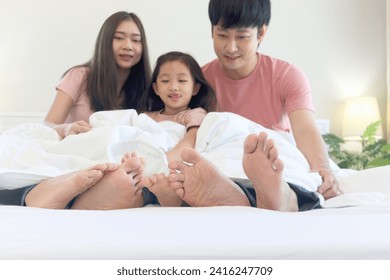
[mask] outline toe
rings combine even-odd
[[[278,150],[275,148],[273,148],[269,151],[268,156],[269,160],[272,162],[276,161],[278,159],[279,153],[278,155]]]
[[[282,172],[284,168],[284,164],[283,163],[280,159],[276,159],[273,164],[274,168],[275,166],[276,171],[280,173],[281,172]]]
[[[175,192],[183,201],[185,193],[184,191],[184,188],[180,187],[180,188],[175,189]]]
[[[267,156],[270,154],[271,150],[273,150],[275,148],[275,144],[273,139],[268,139],[265,143],[265,150],[264,150]]]
[[[247,136],[244,143],[244,154],[248,154],[252,153],[256,150],[257,146],[257,135],[253,134],[251,134]]]
[[[203,160],[203,157],[195,150],[191,148],[186,148],[184,149],[183,149],[180,155],[183,160],[184,161],[191,164],[195,164]]]

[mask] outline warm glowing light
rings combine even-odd
[[[343,135],[344,139],[349,140],[360,140],[360,136],[361,136],[368,125],[372,123],[381,119],[380,116],[378,104],[376,97],[370,96],[360,96],[362,97],[351,98],[346,100],[345,107],[344,119],[343,130]],[[377,136],[381,137],[383,134],[381,126],[379,130],[378,128]]]

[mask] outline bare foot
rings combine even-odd
[[[272,139],[267,139],[267,133],[261,132],[258,136],[254,134],[249,135],[244,142],[243,167],[246,174],[250,181],[251,181],[256,192],[257,207],[266,209],[282,211],[297,211],[298,207],[296,195],[294,191],[290,188],[283,178],[283,172],[284,166],[282,161],[278,157],[278,152]]]
[[[170,183],[168,179],[165,175],[166,174],[156,174],[150,177],[149,178],[149,183],[147,187],[151,192],[155,194],[161,206],[168,207],[178,207],[182,205],[183,201],[176,193],[174,189],[170,186]]]
[[[119,168],[114,171],[105,174],[103,178],[76,199],[71,209],[105,210],[120,209],[139,207],[143,206],[143,197],[139,196],[136,196],[136,184],[141,180],[144,167],[143,161],[135,153],[127,154],[123,157]]]
[[[70,173],[43,181],[32,189],[27,195],[25,201],[27,206],[44,208],[55,209],[64,209],[71,200],[80,194],[86,191],[95,184],[103,177],[104,173],[116,170],[119,166],[116,164],[98,164],[88,169]]]
[[[144,198],[143,194],[142,189],[143,188],[142,181],[145,176],[143,172],[144,172],[145,168],[145,162],[144,158],[140,157],[138,157],[136,152],[131,152],[133,153],[127,153],[122,157],[121,162],[121,163],[126,165],[125,169],[126,171],[129,175],[133,179],[135,187],[135,192],[134,203],[133,208],[143,207],[144,203]]]
[[[221,172],[220,172],[216,166],[206,159],[193,149],[189,148],[184,148],[181,153],[181,158],[186,162],[172,161],[169,165],[170,169],[174,170],[178,170],[178,172],[171,172],[168,177],[171,187],[175,189],[177,195],[191,206],[195,207],[218,206],[228,205],[245,206],[250,206],[249,202],[247,198],[240,188],[231,180]]]

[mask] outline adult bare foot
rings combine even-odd
[[[98,164],[88,169],[70,173],[49,179],[42,182],[33,188],[27,195],[25,200],[26,206],[55,209],[64,209],[71,200],[80,194],[86,191],[95,184],[103,177],[104,173],[116,170],[120,166],[116,164]]]
[[[193,149],[189,148],[184,148],[181,153],[181,157],[184,162],[176,161],[172,161],[169,165],[170,170],[178,170],[178,172],[172,172],[168,176],[169,181],[172,188],[175,189],[177,195],[191,206],[195,207],[218,206],[240,206],[250,206],[248,199],[240,188],[231,180],[220,171],[216,166],[206,159]]]
[[[272,139],[267,139],[268,137],[266,133],[262,132],[258,135],[252,134],[247,137],[244,143],[243,165],[244,171],[250,181],[251,181],[256,192],[257,207],[266,209],[282,211],[297,211],[298,209],[297,198],[295,193],[283,179],[283,172],[284,166],[282,161],[278,157],[278,152]]]
[[[179,207],[182,205],[183,201],[176,193],[174,189],[170,186],[170,183],[166,175],[161,173],[162,174],[156,174],[152,176],[149,177],[149,183],[146,187],[153,193],[155,194],[161,206],[166,207]]]
[[[123,157],[119,168],[111,172],[105,174],[103,178],[76,199],[71,209],[102,210],[121,209],[128,208],[141,207],[143,204],[143,199],[141,196],[137,198],[135,194],[136,192],[136,185],[141,178],[144,167],[142,159],[138,157],[135,153],[127,154]]]

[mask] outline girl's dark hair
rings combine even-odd
[[[142,96],[150,82],[151,72],[149,54],[146,38],[145,30],[139,18],[133,13],[121,11],[113,14],[106,19],[101,28],[96,41],[93,57],[89,61],[82,65],[89,68],[89,72],[84,83],[86,92],[90,99],[92,110],[96,111],[120,109],[137,109]],[[131,68],[130,74],[125,83],[122,89],[118,89],[118,72],[112,45],[112,44],[117,27],[124,21],[133,21],[137,26],[141,34],[142,56],[139,62]],[[124,95],[122,99],[116,94],[120,91],[123,91]]]
[[[142,107],[140,111],[157,111],[164,109],[165,105],[159,96],[155,92],[153,88],[153,83],[156,83],[161,68],[164,63],[169,62],[175,61],[179,61],[186,65],[194,79],[195,83],[200,84],[200,88],[197,94],[192,97],[188,107],[192,109],[194,108],[201,107],[207,111],[209,111],[216,104],[216,100],[214,92],[212,88],[209,84],[204,76],[200,66],[194,58],[190,55],[185,53],[173,51],[162,55],[157,59],[155,68],[152,74],[152,80],[147,92],[144,96],[141,105]]]
[[[210,0],[208,9],[210,21],[212,25],[221,25],[224,29],[235,28],[239,28],[256,27],[260,30],[264,25],[269,26],[271,15],[271,5],[270,0]]]

